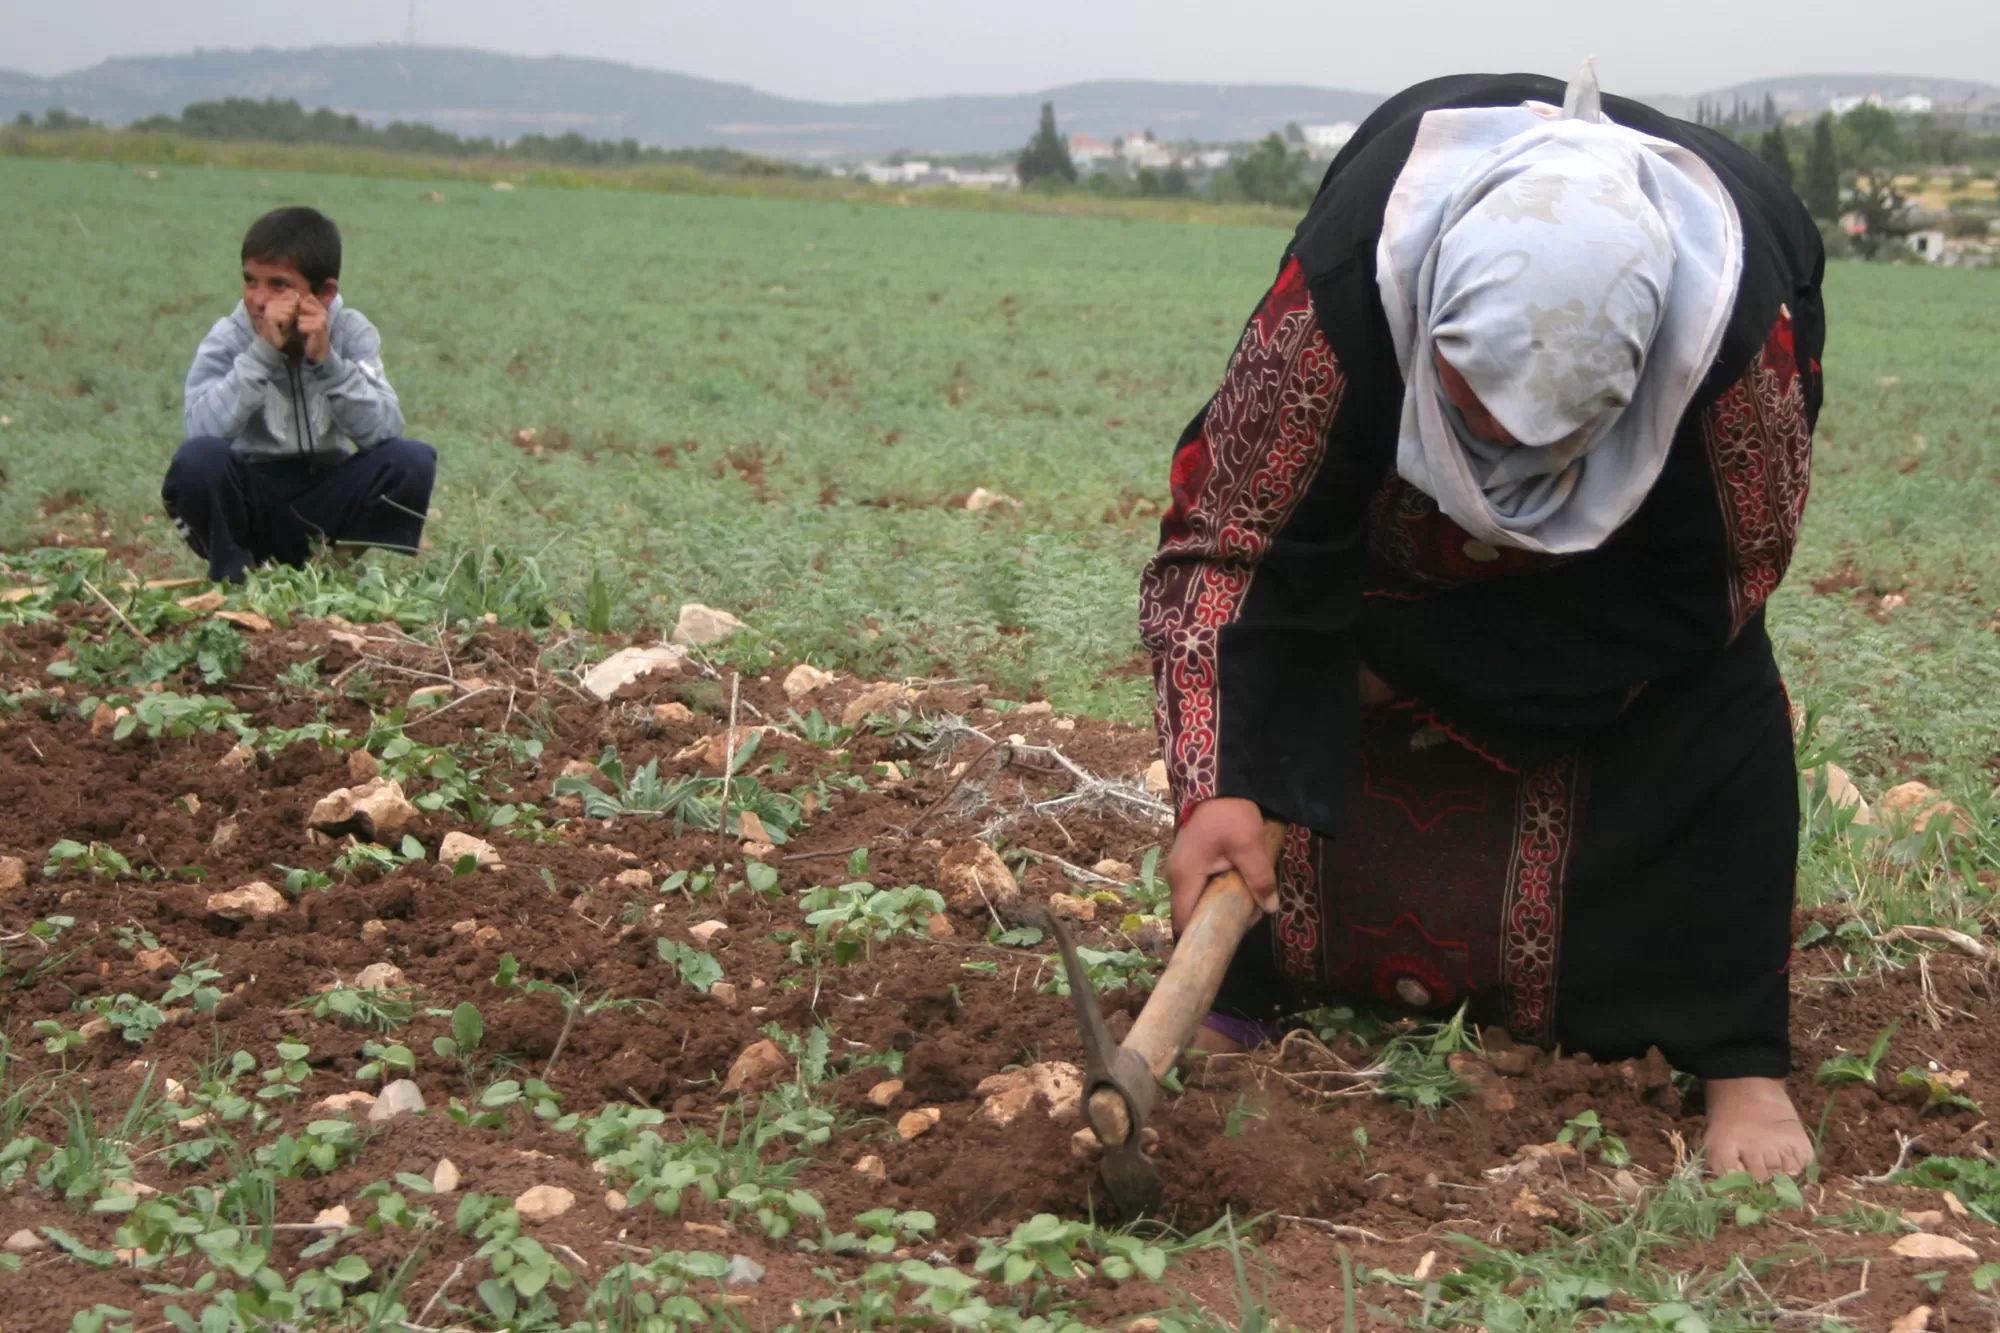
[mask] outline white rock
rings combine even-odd
[[[1026,703],[1016,710],[1016,717],[1022,717],[1052,716],[1053,712],[1053,703],[1044,700]]]
[[[1906,824],[1914,831],[1922,831],[1935,821],[1949,818],[1957,834],[1969,837],[1975,827],[1970,816],[1958,806],[1944,799],[1940,792],[1921,781],[1910,781],[1893,788],[1883,794],[1878,805],[1884,817],[1897,824]]]
[[[456,1191],[462,1177],[458,1167],[448,1158],[441,1158],[434,1169],[432,1180],[434,1190],[440,1194],[447,1194]]]
[[[645,675],[660,671],[678,673],[686,657],[685,650],[668,644],[655,644],[645,647],[630,647],[619,650],[589,669],[583,677],[583,687],[602,700],[609,700],[620,688]]]
[[[210,894],[205,903],[209,913],[233,921],[264,921],[287,911],[287,903],[283,895],[265,881],[254,881],[236,889]]]
[[[464,856],[474,856],[476,866],[480,868],[502,868],[500,856],[496,849],[488,842],[460,831],[453,831],[444,835],[440,845],[438,860],[440,864],[450,867],[456,867]]]
[[[328,1096],[315,1104],[314,1109],[332,1112],[344,1112],[359,1107],[372,1107],[377,1099],[373,1094],[358,1090]]]
[[[4,1242],[0,1242],[0,1250],[10,1254],[23,1255],[47,1248],[48,1242],[31,1230],[24,1228],[11,1233]]]
[[[378,944],[386,940],[388,929],[387,923],[379,919],[372,919],[363,923],[361,930],[361,938],[364,943],[373,944]]]
[[[25,887],[27,882],[27,864],[22,858],[13,856],[0,857],[0,892],[16,891]]]
[[[392,779],[377,779],[357,786],[337,789],[316,803],[306,822],[310,828],[329,837],[354,832],[371,842],[383,835],[403,828],[418,817],[418,811],[407,799],[399,783]]]
[[[351,1215],[349,1209],[343,1205],[335,1205],[317,1213],[313,1220],[315,1225],[345,1227],[351,1225]]]
[[[756,1285],[762,1281],[766,1272],[764,1266],[747,1256],[740,1254],[731,1255],[729,1269],[722,1279],[725,1286]]]
[[[875,714],[891,714],[900,706],[906,704],[912,696],[911,691],[901,684],[890,682],[871,686],[846,705],[841,716],[841,726],[851,728],[859,725],[869,716]]]
[[[1034,1087],[1052,1119],[1061,1122],[1077,1117],[1081,1113],[1082,1073],[1076,1066],[1064,1061],[1045,1061],[1030,1067]]]
[[[367,1117],[370,1122],[383,1122],[403,1114],[421,1112],[427,1108],[418,1084],[408,1079],[398,1079],[386,1084],[370,1109]]]
[[[1133,866],[1128,863],[1106,857],[1092,867],[1094,873],[1129,884],[1137,879],[1137,872]]]
[[[680,609],[677,626],[672,636],[673,643],[682,645],[699,646],[719,642],[748,628],[744,622],[729,613],[697,603],[686,603]]]
[[[363,968],[355,977],[354,986],[359,989],[370,990],[389,990],[406,988],[408,984],[405,974],[398,966],[385,962],[378,962]]]
[[[663,725],[688,723],[695,721],[695,714],[687,705],[678,701],[669,701],[654,705],[650,711],[655,722]]]
[[[719,920],[708,920],[689,927],[689,934],[705,948],[709,946],[715,937],[729,929],[727,923]]]
[[[1004,494],[980,487],[974,489],[965,500],[964,506],[966,510],[975,512],[993,508],[1020,508],[1020,501]]]
[[[783,680],[782,687],[789,700],[796,703],[808,695],[834,682],[836,678],[834,674],[801,662],[793,668]]]
[[[761,819],[755,812],[746,810],[739,813],[738,838],[744,842],[769,843],[773,841]]]
[[[623,1192],[616,1190],[607,1190],[604,1196],[604,1204],[607,1210],[614,1212],[623,1212],[629,1205],[628,1198]]]
[[[1166,762],[1162,759],[1156,759],[1147,769],[1144,778],[1144,788],[1150,795],[1166,795],[1170,790],[1170,783]]]
[[[1051,913],[1064,919],[1085,922],[1095,921],[1097,907],[1095,901],[1062,893],[1054,893],[1048,900],[1048,908]]]
[[[910,1140],[929,1132],[942,1120],[942,1109],[933,1106],[919,1108],[906,1113],[898,1119],[897,1128],[899,1136],[906,1141]]]
[[[1901,1258],[1926,1261],[1976,1261],[1979,1257],[1978,1252],[1969,1246],[1952,1238],[1922,1232],[1903,1236],[1891,1246],[1891,1252]]]
[[[364,749],[357,749],[348,753],[347,765],[350,782],[356,784],[365,784],[380,777],[380,763],[373,754]]]
[[[571,1190],[558,1186],[538,1185],[530,1188],[515,1198],[514,1207],[521,1219],[530,1222],[544,1222],[563,1215],[574,1206],[575,1196]]]
[[[733,1063],[726,1077],[722,1090],[724,1094],[758,1089],[773,1082],[789,1068],[790,1061],[772,1041],[765,1039],[754,1043],[744,1049]]]
[[[253,764],[255,757],[255,750],[246,743],[239,743],[226,752],[218,762],[218,766],[229,769],[241,769]]]
[[[853,1171],[876,1183],[883,1183],[887,1180],[886,1166],[881,1157],[871,1154],[858,1159],[854,1165]]]

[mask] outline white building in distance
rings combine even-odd
[[[1321,125],[1302,125],[1300,129],[1309,152],[1315,157],[1330,157],[1337,153],[1356,133],[1358,126],[1352,121],[1342,121],[1333,124]]]

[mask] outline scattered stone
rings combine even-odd
[[[677,761],[695,760],[720,771],[732,758],[731,730],[724,728],[686,746],[675,755]],[[763,727],[739,726],[734,729],[734,751],[739,752],[764,731]]]
[[[685,603],[680,609],[677,624],[672,637],[673,644],[690,646],[702,646],[720,642],[748,628],[746,624],[732,614],[698,603]]]
[[[1007,508],[1018,509],[1022,506],[1020,501],[1002,493],[979,487],[973,490],[964,501],[963,508],[969,511],[976,512],[997,508]]]
[[[733,1231],[727,1226],[691,1221],[682,1223],[682,1229],[686,1234],[718,1241],[726,1241],[734,1235]]]
[[[955,937],[956,931],[948,916],[937,912],[931,916],[927,925],[927,936],[934,941],[944,941]]]
[[[765,1039],[746,1047],[732,1064],[722,1088],[724,1094],[757,1090],[774,1081],[789,1068],[789,1060],[772,1041]]]
[[[432,1177],[433,1189],[440,1194],[452,1193],[457,1189],[461,1179],[460,1169],[448,1158],[441,1158],[436,1165]]]
[[[612,886],[635,891],[643,891],[651,888],[653,883],[652,874],[643,868],[634,868],[620,871],[612,877]]]
[[[899,706],[907,703],[912,696],[908,688],[898,683],[889,682],[871,686],[846,705],[841,716],[841,726],[849,728],[857,727],[871,715],[892,712]]]
[[[1629,1169],[1620,1168],[1613,1175],[1612,1184],[1616,1193],[1628,1203],[1636,1202],[1642,1193],[1642,1185]]]
[[[375,756],[365,749],[357,749],[348,753],[347,766],[350,781],[357,785],[365,784],[380,777],[380,765]]]
[[[666,724],[690,723],[695,721],[695,714],[688,706],[676,700],[654,705],[650,711],[655,723]]]
[[[198,816],[202,803],[197,793],[189,792],[179,798],[178,803],[189,816]]]
[[[1942,1227],[1946,1220],[1944,1212],[1940,1210],[1903,1210],[1900,1215],[1904,1222],[1920,1230]]]
[[[434,190],[427,190],[420,193],[419,197],[420,201],[430,204],[442,204],[446,203],[446,197],[442,192]]]
[[[1022,717],[1053,716],[1053,703],[1043,700],[1025,703],[1015,711],[1015,716]]]
[[[718,920],[707,920],[688,928],[691,936],[706,949],[716,936],[729,930],[728,923]]]
[[[709,995],[732,1010],[738,1002],[739,995],[738,988],[732,983],[725,981],[720,981],[710,984]]]
[[[775,845],[768,842],[751,841],[740,844],[740,849],[747,858],[761,862],[766,860],[777,852]]]
[[[796,703],[808,695],[834,682],[837,677],[832,673],[803,663],[796,666],[787,674],[782,683],[782,688],[790,701]]]
[[[1060,1061],[1050,1061],[989,1076],[975,1088],[975,1095],[985,1098],[978,1117],[1003,1128],[1009,1126],[1039,1100],[1052,1120],[1061,1123],[1078,1118],[1081,1114],[1082,1074],[1074,1065]]]
[[[1140,1317],[1132,1320],[1124,1326],[1124,1333],[1161,1333],[1162,1325],[1160,1320],[1150,1317]]]
[[[239,743],[226,752],[218,762],[218,766],[227,769],[240,770],[252,764],[255,758],[255,752],[247,743]]]
[[[113,1179],[105,1183],[105,1193],[121,1197],[140,1198],[151,1197],[160,1193],[157,1188],[134,1180],[124,1179]]]
[[[315,1104],[314,1109],[332,1112],[344,1112],[360,1107],[372,1107],[378,1099],[373,1094],[358,1090],[328,1096]]]
[[[237,836],[238,826],[234,818],[220,821],[211,836],[210,844],[212,849],[218,851],[225,850],[233,844]]]
[[[452,923],[449,930],[454,936],[463,937],[469,936],[478,930],[479,924],[476,918],[468,918]]]
[[[371,1122],[383,1122],[404,1114],[423,1112],[427,1107],[418,1085],[410,1079],[397,1079],[386,1084],[370,1108],[367,1119]]]
[[[1162,759],[1156,759],[1147,769],[1144,778],[1144,787],[1149,794],[1160,796],[1168,794],[1170,790],[1170,783],[1166,762]]]
[[[739,813],[738,837],[741,841],[768,843],[773,841],[761,819],[756,813],[746,810]]]
[[[629,1201],[625,1193],[615,1189],[605,1191],[604,1204],[607,1210],[614,1212],[623,1212],[629,1205]]]
[[[411,692],[406,698],[406,708],[412,710],[422,707],[435,707],[456,694],[456,688],[453,684],[439,683],[419,687]]]
[[[600,775],[600,771],[592,761],[579,758],[567,760],[560,773],[560,777],[583,777],[587,779],[594,779]]]
[[[899,1118],[897,1125],[899,1136],[907,1142],[928,1132],[940,1122],[942,1117],[942,1109],[935,1107],[923,1107],[906,1113]]]
[[[766,1268],[746,1255],[734,1254],[730,1260],[729,1269],[722,1279],[725,1286],[739,1286],[756,1285],[764,1279]]]
[[[875,1183],[884,1183],[887,1178],[886,1168],[882,1159],[875,1155],[866,1155],[858,1160],[853,1167],[854,1172]]]
[[[1941,1197],[1946,1209],[1953,1217],[1962,1219],[1970,1216],[1968,1207],[1956,1194],[1949,1191],[1941,1191]]]
[[[1048,899],[1048,908],[1051,913],[1064,919],[1085,922],[1095,921],[1096,905],[1094,901],[1062,893],[1054,893]]]
[[[993,848],[982,841],[970,841],[952,848],[939,860],[938,885],[955,907],[976,908],[1012,906],[1020,898],[1020,889],[1008,867]]]
[[[31,1230],[24,1228],[15,1231],[8,1236],[4,1242],[0,1242],[0,1250],[10,1254],[25,1255],[48,1247],[48,1242]]]
[[[1971,836],[1975,826],[1970,816],[1957,805],[1944,799],[1937,790],[1920,781],[1910,781],[1893,788],[1883,794],[1879,803],[1882,815],[1897,824],[1907,823],[1913,831],[1923,831],[1938,819],[1949,818],[1956,833],[1962,836]]]
[[[361,940],[367,944],[379,944],[385,941],[388,933],[387,923],[379,919],[372,919],[363,923],[361,930]]]
[[[576,1195],[565,1187],[537,1184],[515,1197],[514,1206],[517,1213],[524,1221],[540,1223],[551,1220],[564,1214],[574,1206]]]
[[[656,644],[646,647],[629,647],[618,651],[591,667],[582,678],[584,688],[602,700],[610,700],[620,689],[643,676],[662,671],[675,675],[679,672],[686,657],[685,650],[666,644]]]
[[[1092,868],[1093,872],[1104,877],[1126,883],[1134,882],[1138,878],[1136,869],[1128,863],[1110,858],[1099,860]]]
[[[504,869],[498,851],[488,842],[460,831],[453,831],[445,834],[440,845],[438,857],[439,864],[455,868],[465,856],[473,856],[476,867],[484,869]]]
[[[367,990],[390,990],[407,988],[408,984],[404,971],[392,963],[378,962],[364,967],[356,976],[354,984],[356,988]]]
[[[269,633],[273,628],[273,624],[268,618],[254,611],[227,610],[219,610],[213,613],[215,619],[227,622],[252,633]]]
[[[513,182],[504,180],[499,180],[492,183],[491,187],[494,192],[513,192],[517,188]]]
[[[1076,721],[1072,718],[1059,718],[1054,721],[1053,726],[1056,730],[1064,732],[1073,732],[1076,728]]]
[[[351,1225],[351,1212],[345,1205],[335,1205],[317,1212],[313,1220],[315,1225],[333,1227],[346,1227]]]
[[[1037,1093],[1031,1080],[1024,1079],[1006,1085],[987,1095],[975,1117],[1001,1128],[1008,1128],[1032,1107]],[[994,1080],[990,1079],[980,1085],[982,1089]]]
[[[78,1032],[86,1041],[93,1040],[110,1032],[109,1021],[101,1016],[87,1021],[79,1025]]]
[[[236,889],[210,894],[206,901],[206,910],[213,915],[234,921],[265,921],[286,911],[288,905],[283,895],[265,881],[254,881]]]
[[[211,590],[206,592],[179,599],[177,603],[181,608],[199,615],[206,615],[221,609],[226,603],[226,594],[219,590]]]
[[[501,931],[495,926],[488,925],[481,927],[474,932],[471,938],[474,945],[481,948],[490,948],[498,945],[502,937]]]
[[[1556,1210],[1548,1206],[1527,1186],[1522,1185],[1510,1205],[1510,1211],[1521,1216],[1540,1221],[1553,1220],[1558,1216]]]
[[[408,801],[398,781],[379,778],[353,787],[336,789],[316,803],[307,820],[309,828],[331,838],[353,833],[369,841],[376,841],[383,835],[403,828],[418,817],[418,810]]]
[[[1979,1257],[1977,1251],[1964,1243],[1948,1237],[1919,1232],[1901,1237],[1891,1247],[1891,1252],[1901,1258],[1926,1261],[1975,1261]]]
[[[886,1109],[901,1095],[905,1087],[904,1080],[897,1078],[890,1078],[877,1083],[866,1094],[868,1102],[879,1108]]]
[[[1494,1070],[1503,1075],[1514,1077],[1525,1075],[1532,1069],[1534,1062],[1534,1051],[1524,1048],[1511,1048],[1492,1052],[1488,1058]]]
[[[1080,1116],[1083,1086],[1081,1071],[1071,1064],[1061,1061],[1045,1061],[1030,1067],[1035,1089],[1048,1111],[1051,1119],[1061,1123]]]
[[[134,956],[134,965],[141,972],[154,973],[178,966],[180,960],[169,949],[161,948],[137,951]],[[0,883],[0,888],[5,888],[4,883]]]
[[[1933,1308],[1927,1305],[1918,1305],[1893,1321],[1889,1327],[1889,1333],[1927,1333]]]
[[[25,888],[27,883],[27,866],[24,859],[16,856],[0,857],[0,892],[10,892]]]

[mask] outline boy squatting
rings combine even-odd
[[[380,361],[380,337],[374,326],[340,297],[341,239],[333,222],[312,208],[290,207],[270,212],[252,224],[241,245],[243,297],[233,313],[216,322],[199,347],[185,385],[184,418],[188,437],[175,453],[161,490],[166,512],[216,581],[242,581],[249,569],[272,561],[301,567],[316,542],[328,546],[376,546],[414,555],[419,548],[436,470],[436,451],[428,444],[403,438],[404,416]]]

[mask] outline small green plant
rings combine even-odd
[[[1156,982],[1160,964],[1157,960],[1138,950],[1100,950],[1078,945],[1075,952],[1083,964],[1094,991],[1099,994],[1128,987],[1150,990]],[[1067,995],[1069,991],[1066,973],[1059,969],[1040,987],[1042,994]]]
[[[407,864],[424,861],[426,854],[422,844],[413,836],[405,835],[396,850],[354,839],[347,850],[334,861],[334,869],[343,874],[355,875],[365,880],[387,875]]]
[[[833,749],[838,747],[852,736],[854,729],[831,724],[818,709],[814,709],[803,718],[796,710],[789,710],[787,721],[792,730],[803,740],[819,749]]]
[[[211,958],[180,966],[163,994],[161,1004],[172,1005],[187,1000],[197,1014],[209,1014],[214,1012],[224,997],[223,991],[214,984],[224,979],[224,974],[212,966],[215,959]]]
[[[245,715],[223,698],[203,695],[187,696],[164,691],[139,694],[130,706],[132,711],[118,720],[113,730],[113,739],[124,740],[138,733],[152,740],[184,739],[197,734],[209,734],[227,728],[246,741],[255,741],[257,733]]]
[[[303,1083],[312,1075],[308,1058],[312,1051],[306,1043],[280,1040],[276,1046],[277,1063],[262,1070],[261,1076],[264,1085],[256,1095],[261,1101],[290,1100],[300,1095]]]
[[[362,1052],[364,1063],[355,1070],[355,1079],[362,1081],[382,1081],[415,1073],[415,1056],[408,1046],[397,1044],[386,1045],[370,1040],[363,1043]]]
[[[44,878],[56,878],[67,873],[82,872],[92,877],[115,878],[133,874],[131,863],[113,847],[100,842],[82,843],[67,839],[57,841],[50,849],[43,870]]]
[[[1830,1058],[1822,1063],[1816,1074],[1816,1081],[1825,1086],[1836,1087],[1851,1083],[1875,1084],[1880,1063],[1887,1053],[1893,1036],[1899,1025],[1898,1021],[1892,1023],[1878,1034],[1865,1054],[1844,1053]]]
[[[824,1207],[814,1195],[802,1189],[787,1189],[746,1182],[730,1189],[724,1196],[732,1220],[748,1211],[761,1230],[772,1240],[781,1240],[792,1234],[804,1221],[824,1222]]]
[[[1595,1109],[1587,1109],[1569,1120],[1557,1135],[1556,1142],[1574,1146],[1581,1157],[1586,1158],[1594,1151],[1605,1165],[1615,1167],[1629,1166],[1632,1159],[1622,1139],[1606,1132]]]
[[[295,1179],[311,1174],[327,1174],[360,1149],[357,1127],[346,1119],[324,1119],[309,1122],[301,1134],[282,1133],[271,1143],[257,1149],[254,1156],[258,1164],[269,1168],[281,1179]]]
[[[702,993],[708,993],[714,984],[724,978],[723,967],[712,955],[685,943],[661,937],[656,942],[656,952],[661,960],[674,967],[682,983]]]
[[[127,993],[122,993],[114,998],[100,998],[92,1003],[91,1009],[115,1030],[119,1032],[124,1041],[136,1045],[144,1045],[166,1021],[166,1014],[157,1006]]]
[[[871,882],[861,881],[814,888],[802,896],[799,904],[822,945],[831,943],[836,963],[844,965],[866,952],[871,954],[873,945],[899,935],[924,937],[932,917],[945,911],[944,898],[935,891],[916,884],[897,889],[877,889]]]
[[[1735,1222],[1740,1228],[1761,1225],[1770,1215],[1783,1211],[1795,1211],[1805,1208],[1803,1197],[1797,1184],[1788,1176],[1775,1176],[1769,1182],[1760,1184],[1747,1172],[1740,1171],[1724,1175],[1709,1183],[1709,1192],[1732,1202],[1735,1208]]]
[[[1922,1110],[1956,1109],[1983,1115],[1979,1104],[1959,1091],[1964,1082],[1963,1076],[1955,1078],[1951,1073],[1912,1065],[1903,1072],[1898,1079],[1899,1086],[1921,1090],[1925,1098]]]
[[[406,991],[359,988],[337,985],[329,990],[315,993],[289,1006],[291,1010],[304,1012],[318,1020],[339,1022],[351,1027],[374,1029],[383,1032],[392,1032],[410,1022],[415,1015],[415,1006]]]

